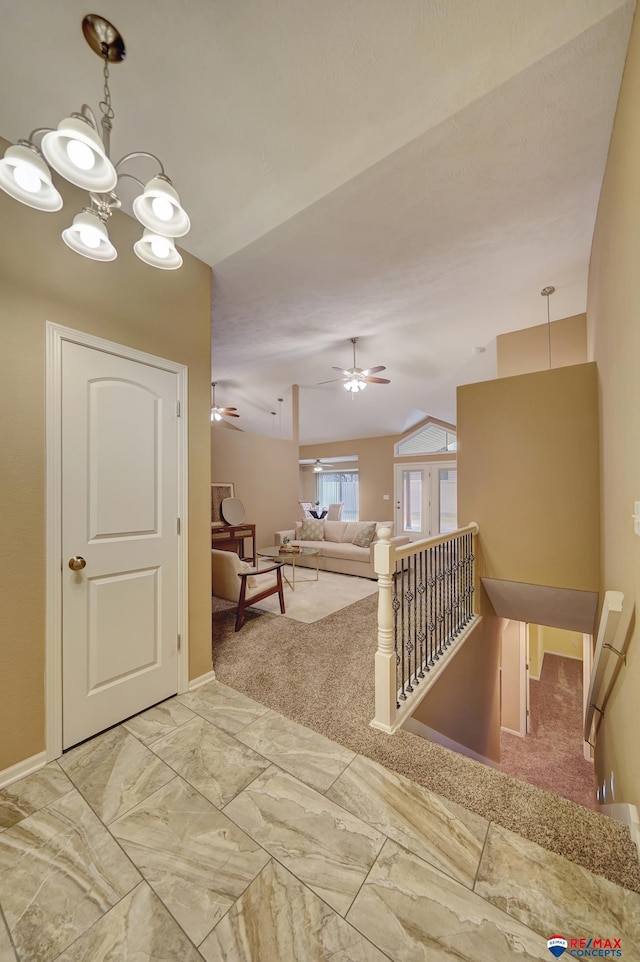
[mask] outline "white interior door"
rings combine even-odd
[[[405,535],[414,541],[454,531],[457,526],[457,471],[455,462],[427,462],[395,465],[396,529],[396,533]]]
[[[178,454],[178,374],[77,343],[62,342],[61,450],[62,454],[62,642],[63,744],[66,748],[178,691]]]

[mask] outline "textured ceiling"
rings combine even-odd
[[[547,311],[539,289],[553,283],[552,318],[584,311],[591,236],[634,4],[610,0],[350,0],[249,0],[245,2],[105,0],[98,11],[121,29],[129,52],[126,63],[111,68],[115,112],[113,156],[144,148],[160,155],[193,219],[184,247],[214,267],[212,371],[219,403],[238,406],[243,429],[272,434],[277,409],[279,432],[288,435],[290,385],[300,383],[302,443],[401,432],[428,414],[455,422],[455,384],[495,376],[495,335],[544,321]],[[96,107],[101,94],[100,65],[79,32],[85,3],[34,0],[3,9],[0,116],[0,134],[14,141],[39,125],[54,123],[84,101]],[[332,376],[331,365],[351,366],[351,336],[359,336],[358,365],[386,364],[391,386],[372,385],[354,399],[338,384],[316,385]],[[281,415],[276,398],[285,397]]]

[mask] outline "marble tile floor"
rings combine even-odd
[[[68,751],[62,758],[0,792],[0,962],[320,962],[446,962],[549,959],[548,937],[619,939],[625,962],[640,960],[640,895],[621,888],[285,718],[216,681],[172,699]]]

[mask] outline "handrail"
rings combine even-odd
[[[584,722],[584,738],[593,748],[598,725],[594,723],[594,715],[597,711],[601,719],[604,714],[604,707],[616,676],[618,666],[611,667],[610,658],[613,653],[626,662],[624,650],[624,636],[621,641],[619,637],[628,621],[623,618],[624,594],[619,591],[607,591],[605,593],[594,655],[590,685],[586,703]]]
[[[371,723],[373,727],[391,734],[418,702],[440,672],[447,649],[454,648],[478,618],[473,611],[474,575],[473,538],[480,532],[477,523],[471,523],[450,533],[398,546],[391,542],[392,531],[388,528],[380,528],[374,550],[374,566],[378,579],[378,648],[375,658],[375,717]]]
[[[479,527],[477,523],[472,522],[449,533],[426,538],[395,547],[395,554],[396,560],[400,560],[405,557],[409,556],[427,548],[435,547],[445,543],[458,536],[469,533],[476,537],[479,532]],[[380,539],[381,535],[379,530],[378,536]]]

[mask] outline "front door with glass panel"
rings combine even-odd
[[[409,464],[395,464],[396,533],[408,536],[413,541],[454,531],[457,527],[457,469],[454,461]]]

